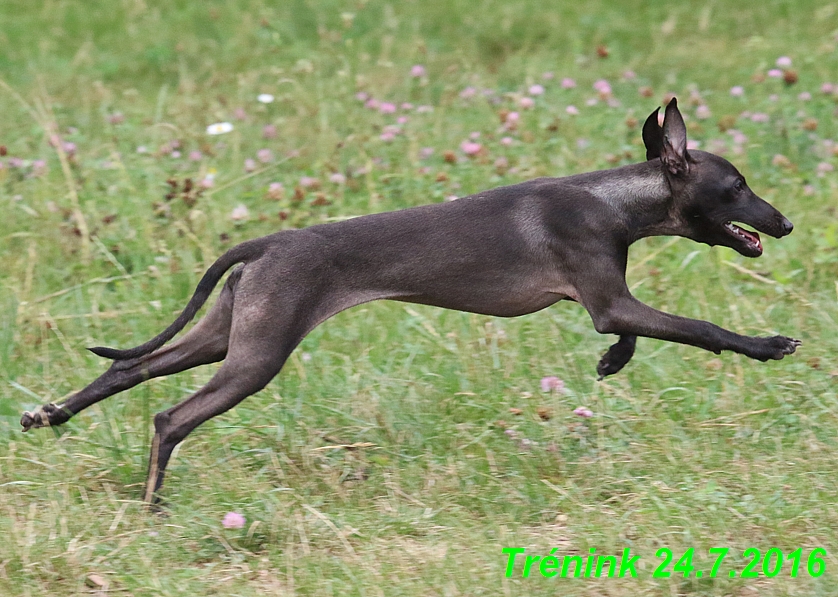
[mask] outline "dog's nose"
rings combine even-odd
[[[794,227],[792,221],[791,223],[788,219],[784,218],[782,223],[782,227],[784,232],[784,235],[788,235],[792,232]]]

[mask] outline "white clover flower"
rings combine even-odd
[[[234,128],[232,124],[228,122],[222,122],[220,123],[216,123],[208,126],[206,132],[210,135],[216,135],[225,134],[231,132]]]
[[[267,104],[274,102],[275,99],[273,95],[265,93],[257,95],[257,99],[260,103]]]
[[[210,169],[205,175],[205,176],[199,183],[202,188],[206,189],[213,188],[216,176],[216,172],[215,169]]]
[[[249,216],[249,211],[247,207],[243,205],[239,205],[233,209],[230,216],[231,220],[235,221],[239,221],[246,220]]]

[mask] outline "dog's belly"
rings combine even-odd
[[[552,290],[539,289],[535,290],[520,288],[515,290],[467,293],[459,294],[455,296],[447,295],[418,295],[399,297],[390,297],[400,301],[431,305],[448,309],[501,317],[514,317],[534,313],[552,305],[561,300],[578,300],[575,289],[568,287],[563,287]]]

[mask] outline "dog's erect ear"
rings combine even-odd
[[[642,136],[644,144],[646,148],[646,158],[649,160],[660,158],[663,144],[663,130],[659,123],[659,112],[660,108],[658,108],[648,117],[644,124],[642,131]]]
[[[686,126],[677,105],[677,101],[674,97],[666,107],[664,122],[662,129],[662,137],[661,160],[670,173],[677,176],[685,175],[689,172],[688,156],[686,147],[687,143]]]

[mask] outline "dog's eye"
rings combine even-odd
[[[733,187],[733,191],[737,193],[743,190],[744,188],[744,183],[741,179],[736,181]]]

